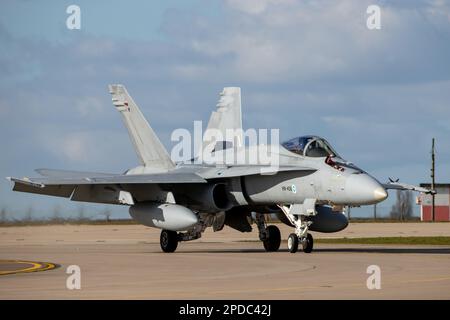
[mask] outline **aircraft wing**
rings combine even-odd
[[[164,173],[148,174],[117,174],[95,173],[71,171],[47,169],[37,169],[36,171],[45,176],[44,177],[30,178],[26,177],[22,178],[8,177],[7,179],[15,183],[15,189],[19,185],[35,188],[42,188],[58,186],[97,185],[119,185],[160,184],[195,183],[207,183],[209,179],[238,177],[240,176],[274,174],[278,172],[295,171],[308,171],[312,173],[317,170],[311,168],[294,166],[285,166],[273,167],[254,165],[242,166],[220,167],[207,167],[194,172],[183,170]]]
[[[11,181],[21,184],[37,187],[71,185],[90,185],[113,184],[154,184],[177,183],[206,183],[206,180],[194,173],[163,173],[159,174],[147,174],[125,175],[82,176],[70,176],[66,177],[62,176],[57,176],[33,178],[26,178],[20,179],[12,177],[8,178]]]
[[[282,171],[301,171],[303,175],[313,173],[316,169],[288,166],[271,168],[262,166],[235,166],[231,167],[214,167],[192,168],[186,167],[164,173],[146,174],[111,174],[42,169],[36,170],[44,177],[32,178],[22,178],[8,177],[7,179],[14,183],[14,191],[69,198],[74,201],[78,201],[100,203],[133,205],[135,200],[134,195],[151,192],[156,195],[160,190],[151,189],[156,185],[173,184],[189,184],[206,183],[210,180],[220,178],[227,178],[252,175],[271,174]]]
[[[65,177],[61,171],[50,172],[43,172],[52,176],[33,178],[20,178],[9,177],[8,179],[14,183],[13,191],[15,191],[70,198],[74,201],[92,202],[99,203],[134,205],[134,199],[131,191],[137,186],[142,186],[146,188],[152,185],[159,184],[186,183],[206,183],[207,181],[194,173],[177,173],[126,175],[109,175],[85,174],[81,172],[70,172]]]
[[[115,174],[107,173],[90,172],[74,171],[67,170],[47,169],[36,169],[35,171],[41,175],[46,177],[61,178],[72,178],[94,176],[96,177],[111,176]]]
[[[393,181],[383,184],[384,189],[404,190],[416,191],[418,192],[430,194],[437,193],[433,190],[431,190],[421,187],[407,184],[396,182],[391,182]]]

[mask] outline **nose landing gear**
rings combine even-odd
[[[297,253],[299,244],[303,245],[302,246],[303,252],[307,253],[311,253],[313,250],[313,245],[314,243],[312,235],[308,233],[309,227],[312,223],[312,222],[305,219],[306,215],[302,214],[298,212],[294,214],[296,210],[291,206],[279,206],[287,218],[294,227],[295,225],[295,233],[291,233],[288,238],[287,245],[288,243],[288,251],[291,253]]]
[[[299,238],[295,233],[291,233],[288,238],[288,251],[291,253],[295,253],[298,251],[298,247],[301,242],[303,252],[307,253],[311,253],[313,249],[313,239],[312,235],[308,233],[307,236],[299,240]]]
[[[295,233],[291,233],[288,238],[288,251],[291,253],[296,253],[298,250],[299,241],[298,237]]]

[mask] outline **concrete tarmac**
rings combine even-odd
[[[159,230],[137,225],[79,226],[64,226],[14,227],[0,227],[0,260],[29,261],[47,261],[61,266],[55,269],[40,272],[0,275],[0,299],[340,299],[450,299],[450,246],[352,245],[316,244],[314,253],[287,253],[285,241],[279,252],[266,253],[258,240],[257,232],[243,234],[228,228],[218,233],[207,231],[201,239],[190,242],[180,243],[176,253],[166,254],[161,252],[159,246]],[[450,223],[429,224],[425,223],[354,223],[342,232],[328,235],[314,234],[315,237],[413,236],[450,235]],[[81,290],[69,290],[66,285],[69,275],[65,272],[70,265],[78,265],[81,270]],[[369,290],[366,283],[369,276],[367,269],[372,264],[381,268],[381,290]],[[280,225],[283,239],[291,232],[290,228]]]

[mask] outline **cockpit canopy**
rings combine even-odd
[[[335,157],[339,157],[339,156],[325,139],[317,136],[303,136],[294,138],[282,143],[282,146],[288,150],[297,154],[308,157],[329,157],[327,156]]]

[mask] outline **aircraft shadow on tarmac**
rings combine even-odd
[[[311,254],[330,253],[368,253],[391,254],[450,254],[450,247],[440,248],[433,247],[433,248],[389,248],[373,248],[349,247],[347,248],[318,248],[313,250],[315,251]],[[179,253],[263,253],[266,251],[263,249],[232,249],[226,250],[220,249],[222,250],[184,250]],[[277,252],[283,252],[287,253],[289,251],[286,249],[281,249]]]

